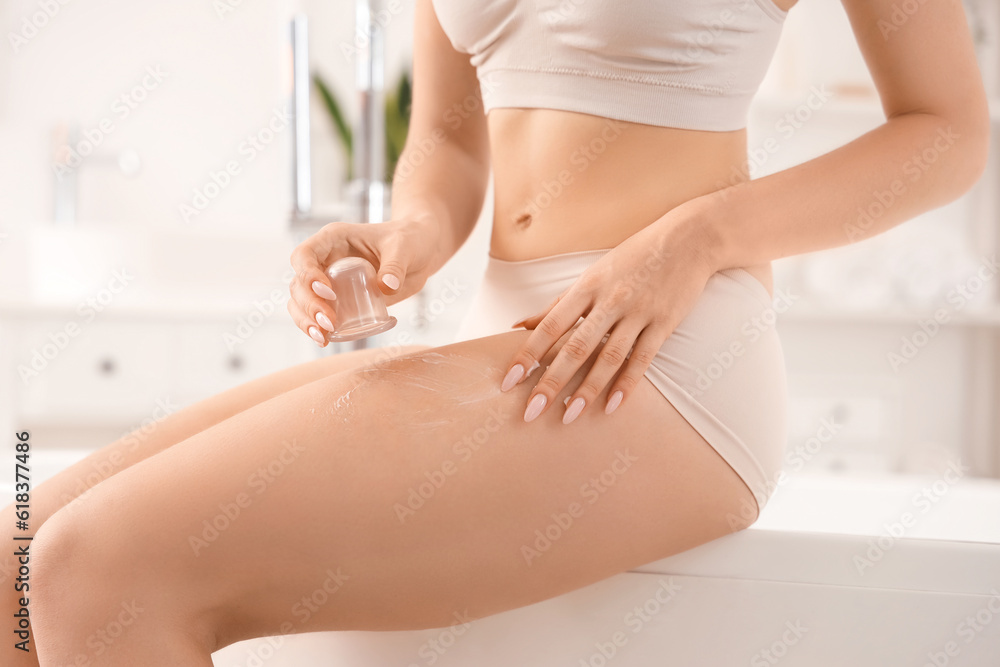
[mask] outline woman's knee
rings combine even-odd
[[[81,542],[80,527],[74,517],[67,516],[75,513],[67,507],[59,510],[50,517],[37,530],[28,548],[31,574],[30,590],[33,608],[41,609],[47,607],[49,601],[59,601],[66,598],[69,592],[67,584],[71,576],[70,567],[81,565],[85,552],[80,550]]]
[[[30,589],[33,614],[46,619],[52,614],[66,612],[73,613],[74,608],[97,602],[96,596],[109,594],[115,587],[128,585],[136,564],[129,562],[129,539],[107,523],[112,517],[98,518],[96,503],[89,502],[83,505],[63,507],[46,520],[38,530],[30,544]]]
[[[97,571],[107,564],[93,556],[92,546],[86,536],[87,526],[71,508],[62,508],[52,515],[37,530],[28,547],[29,587],[24,593],[30,602],[30,620],[36,643],[56,641],[56,635],[60,635],[90,615],[86,613],[88,606],[96,606],[95,594],[108,592],[105,572]]]
[[[139,518],[129,515],[129,503],[102,490],[85,503],[60,509],[41,525],[30,545],[30,578],[31,622],[37,637],[68,636],[85,642],[80,648],[83,653],[126,632],[130,625],[141,628],[150,624],[176,623],[185,627],[196,627],[199,609],[189,604],[198,597],[185,594],[184,569],[171,562],[170,554],[165,552],[159,558],[156,543],[146,538],[152,532],[134,530]],[[205,625],[205,632],[197,638],[208,649],[214,650],[214,633]],[[79,627],[88,622],[94,627]]]

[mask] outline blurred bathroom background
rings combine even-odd
[[[371,43],[356,27],[352,0],[179,0],[141,3],[122,0],[8,0],[0,6],[0,22],[8,43],[0,51],[0,404],[0,433],[30,430],[35,450],[70,450],[78,457],[134,429],[149,433],[158,420],[181,407],[248,379],[351,346],[322,350],[293,326],[285,310],[290,251],[321,222],[353,216],[354,191],[342,131],[359,123],[358,62]],[[784,342],[791,395],[789,450],[799,452],[795,470],[840,474],[930,472],[959,459],[973,476],[1000,477],[1000,307],[998,300],[998,152],[993,149],[987,173],[963,199],[856,245],[776,262],[776,321]],[[750,113],[750,175],[761,176],[803,161],[844,143],[883,122],[879,102],[839,1],[802,0],[788,17],[775,61]],[[472,238],[419,295],[391,308],[399,326],[366,342],[370,346],[448,343],[478,286],[489,237],[490,198]],[[309,17],[309,72],[325,84],[343,118],[342,128],[317,83],[309,85],[310,214],[294,215],[291,20],[297,13]],[[385,0],[376,20],[384,39],[384,86],[390,112],[385,144],[397,140],[406,109],[395,97],[410,73],[413,1]],[[1000,5],[994,0],[965,1],[990,99],[1000,98]]]

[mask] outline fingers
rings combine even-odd
[[[602,342],[603,338],[618,318],[604,308],[594,308],[588,314],[589,298],[569,296],[561,301],[540,321],[514,359],[514,363],[503,383],[501,390],[509,389],[523,379],[525,368],[532,368],[564,334],[573,329],[553,360],[538,381],[529,397],[524,416],[526,422],[532,421],[544,412],[554,401],[556,397]],[[571,405],[570,422],[583,409],[584,404],[579,401]],[[584,319],[577,324],[581,313],[585,314]]]
[[[296,249],[292,256],[292,265],[296,269],[296,273],[289,286],[291,297],[311,319],[328,330],[332,330],[332,322],[336,321],[333,308],[329,302],[337,299],[329,280],[316,256],[307,246],[308,241]]]
[[[605,407],[606,414],[611,414],[634,390],[655,358],[657,353],[670,333],[670,329],[662,325],[650,325],[645,328],[637,338],[624,368],[612,385],[608,395],[608,401]]]
[[[599,408],[606,414],[612,414],[632,392],[648,369],[670,332],[669,327],[661,323],[650,323],[638,318],[615,319],[609,312],[594,309],[572,331],[538,381],[528,399],[523,420],[530,422],[546,411],[578,371],[596,351],[597,357],[577,389],[566,400],[562,420],[565,425],[571,423],[596,402],[601,393],[610,386],[605,404]],[[528,338],[522,352],[515,356],[515,362],[500,388],[505,391],[524,380],[545,352],[537,352],[547,343],[534,343]],[[532,332],[548,336],[566,325],[562,315],[554,311]]]
[[[313,311],[321,309],[325,304],[319,303],[317,299],[336,300],[336,295],[332,289],[329,279],[320,265],[316,261],[298,270],[290,285],[290,290],[294,299],[298,295],[304,299],[300,304],[305,308],[310,300],[317,300],[315,307],[309,310]]]
[[[604,405],[599,407],[606,414],[610,415],[628,398],[643,377],[669,333],[668,327],[656,324],[645,326],[638,320],[621,320],[598,343],[597,357],[579,386],[564,402],[563,424],[572,423],[587,409],[595,405],[601,392],[610,385]],[[565,358],[563,352],[573,339],[572,335],[561,348],[538,382],[529,398],[524,419],[531,422],[550,406],[583,364],[593,353],[593,348],[586,343],[586,347],[592,350],[577,363],[583,353],[573,351]],[[573,335],[585,326],[586,318]],[[589,340],[593,334],[586,333],[585,337]],[[579,346],[584,350],[584,342]]]
[[[617,322],[598,352],[596,361],[574,393],[568,398],[563,416],[563,423],[568,424],[575,420],[585,409],[593,405],[599,395],[608,385],[626,362],[644,327],[639,321],[624,320]],[[604,409],[607,414],[613,412],[624,397],[624,390],[616,397],[613,391],[608,394],[609,400]],[[644,367],[638,376],[646,372]],[[558,388],[560,392],[565,383]],[[572,377],[573,370],[566,382]]]
[[[335,222],[327,224],[294,249],[290,258],[292,266],[297,275],[306,271],[323,273],[323,264],[332,255],[335,245],[341,246],[346,245],[346,235],[353,231],[348,223]]]
[[[585,363],[601,343],[603,337],[614,321],[602,311],[595,311],[586,316],[562,345],[551,363],[539,379],[528,400],[524,416],[525,422],[530,422],[544,412],[547,407],[552,405],[556,397]],[[568,409],[572,410],[570,420],[574,419],[584,406],[579,402],[570,404]],[[542,320],[537,331],[544,327],[547,320]]]
[[[384,223],[377,225],[363,225],[335,222],[325,226],[295,249],[291,256],[291,263],[296,273],[290,284],[291,303],[288,307],[297,325],[322,347],[326,344],[326,332],[332,332],[337,322],[335,308],[331,302],[337,299],[325,268],[336,259],[349,256],[361,257],[377,266],[377,283],[382,293],[395,298],[388,299],[388,305],[406,295],[401,294],[406,274],[414,260],[414,235],[419,229],[411,228],[410,223]],[[408,294],[420,280],[419,271],[421,264],[418,257],[416,265],[417,276],[406,287]]]
[[[317,287],[318,283],[314,281],[309,287],[303,280],[293,280],[291,287],[291,297],[288,308],[297,326],[311,338],[321,347],[325,347],[328,342],[326,336],[327,332],[333,332],[337,320],[335,312],[330,302],[320,298],[317,293]],[[331,294],[332,290],[324,283],[323,288]]]
[[[315,284],[308,285],[300,281],[294,281],[291,287],[291,297],[300,307],[307,317],[326,331],[333,331],[333,327],[337,320],[336,313],[333,303],[319,296],[319,293],[333,292],[325,284],[323,290],[319,290]]]
[[[288,311],[293,320],[300,329],[316,342],[319,347],[325,347],[328,341],[320,328],[316,324],[313,317],[309,316],[294,299],[289,299],[287,306]]]
[[[324,332],[333,332],[336,321],[335,310],[330,302],[336,299],[323,265],[333,250],[335,244],[341,243],[341,238],[350,230],[341,223],[330,223],[293,250],[290,260],[296,273],[289,286],[291,298],[287,308],[298,326],[322,348],[327,342]]]
[[[399,290],[405,277],[408,263],[405,252],[396,237],[390,236],[385,241],[379,253],[379,262],[377,272],[378,278],[377,282],[381,291],[388,295],[393,294]]]
[[[574,326],[589,303],[581,297],[569,297],[551,305],[551,309],[535,326],[531,334],[522,346],[513,356],[511,365],[501,385],[501,391],[507,391],[523,381],[538,365],[540,361],[557,340]],[[534,316],[528,320],[533,320],[539,316]]]

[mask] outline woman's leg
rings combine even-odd
[[[362,368],[371,363],[422,349],[427,346],[391,346],[384,348],[365,349],[329,356],[289,368],[246,383],[187,407],[156,423],[152,429],[138,430],[96,451],[33,489],[31,493],[31,524],[36,529],[60,508],[72,502],[97,484],[117,473],[242,411],[292,389],[339,372]],[[0,609],[8,620],[19,607],[17,602],[20,595],[12,588],[18,565],[12,548],[5,547],[0,556],[0,585],[3,591]],[[0,664],[10,667],[37,667],[37,656],[13,649],[12,642],[4,642],[0,652]],[[7,546],[12,545],[14,504],[5,508],[2,516],[11,520],[3,522],[0,537]]]
[[[736,474],[647,381],[612,416],[591,409],[570,425],[561,424],[561,410],[552,410],[529,424],[521,419],[531,380],[504,394],[498,390],[509,357],[529,332],[516,331],[419,352],[383,363],[363,373],[339,373],[300,387],[242,412],[104,481],[82,502],[65,507],[40,529],[32,546],[34,627],[43,666],[70,664],[84,656],[91,665],[211,665],[210,652],[236,641],[257,636],[318,630],[427,628],[454,624],[456,616],[476,618],[539,601],[684,550],[731,532],[726,518],[754,499]],[[109,643],[87,642],[125,613],[131,624]],[[561,534],[548,545],[540,536],[559,523]]]

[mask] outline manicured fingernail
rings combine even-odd
[[[524,421],[529,422],[535,419],[541,412],[546,402],[546,397],[542,394],[537,394],[530,401],[524,414]]]
[[[510,328],[517,328],[521,326],[525,321],[528,318],[524,318],[519,320],[512,324]]]
[[[329,286],[319,281],[314,281],[312,284],[312,288],[315,293],[322,298],[329,300],[336,300],[336,295]]]
[[[569,406],[563,416],[563,424],[568,424],[575,420],[582,411],[585,405],[585,400],[581,397],[576,397]]]
[[[623,396],[623,392],[619,390],[613,393],[606,406],[605,410],[606,414],[611,414],[618,407],[622,400]]]
[[[330,332],[334,332],[335,330],[333,325],[327,316],[321,312],[316,313],[316,320],[320,326]]]
[[[308,329],[308,333],[311,338],[321,347],[326,343],[325,337],[321,333],[317,327],[311,326]]]
[[[382,281],[389,289],[396,290],[401,286],[397,277],[391,274],[386,274],[382,277]]]
[[[507,391],[513,387],[521,378],[524,373],[524,367],[520,364],[516,364],[509,369],[509,370],[502,382],[501,391]]]
[[[540,367],[540,363],[538,361],[534,361],[531,367],[529,368],[527,373],[525,377],[530,377],[530,376],[533,372],[535,370]]]

